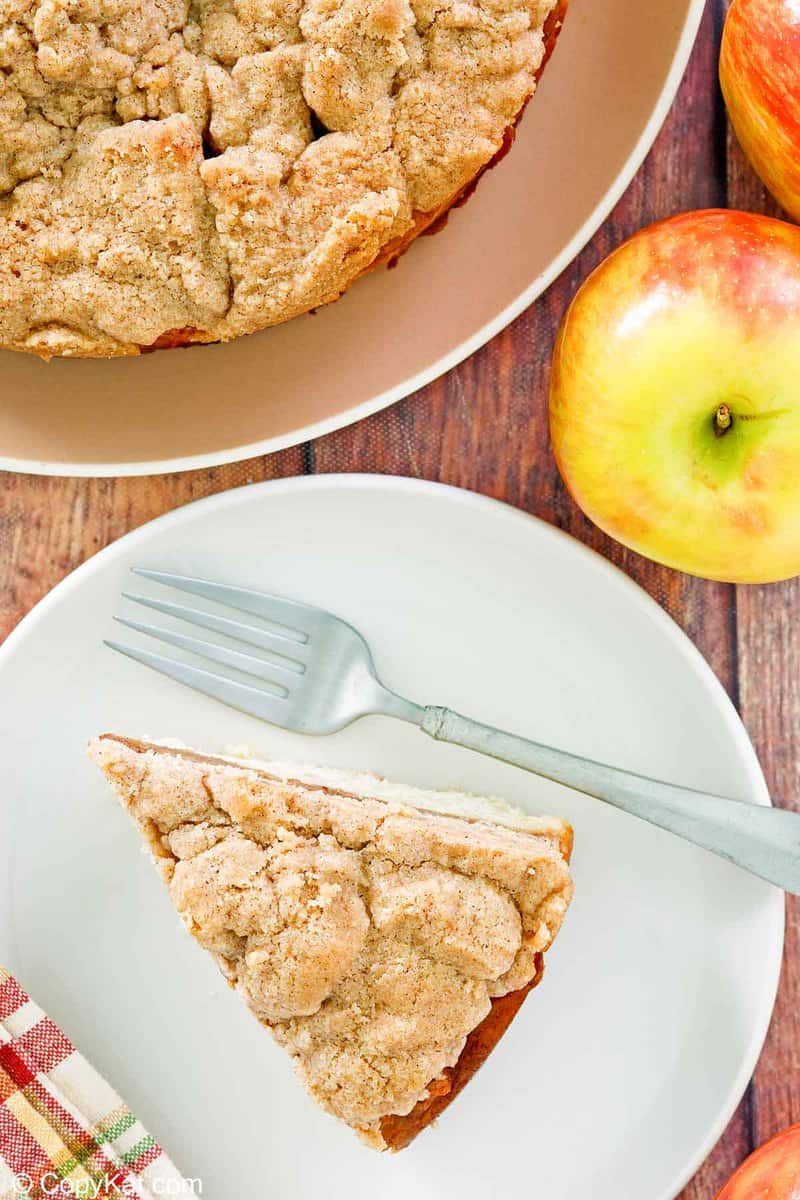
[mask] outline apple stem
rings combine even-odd
[[[733,415],[728,405],[723,403],[719,405],[716,411],[714,419],[714,427],[716,436],[721,437],[730,429],[733,423]]]

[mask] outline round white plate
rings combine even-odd
[[[88,562],[37,607],[0,653],[0,957],[115,1085],[188,1176],[203,1178],[206,1197],[278,1197],[282,1200],[439,1200],[532,1195],[559,1200],[671,1200],[722,1131],[752,1072],[772,1010],[782,945],[783,895],[721,861],[594,801],[462,750],[435,744],[414,728],[374,717],[326,740],[289,735],[219,706],[105,649],[99,640],[119,633],[110,616],[125,609],[122,589],[159,590],[127,573],[137,563],[272,589],[327,606],[364,630],[383,678],[398,690],[577,751],[681,782],[767,803],[766,788],[747,736],[716,679],[686,638],[649,598],[603,560],[552,528],[501,504],[442,486],[390,478],[333,476],[290,480],[242,489],[182,508],[129,535]],[[177,738],[213,751],[233,743],[313,761],[370,768],[413,783],[495,792],[534,810],[564,814],[574,823],[576,897],[544,978],[489,1061],[437,1126],[398,1157],[378,1156],[314,1105],[294,1078],[290,1062],[224,983],[209,957],[185,934],[128,818],[83,750],[89,735],[108,730]]]
[[[394,271],[380,270],[357,284],[342,301],[315,314],[228,345],[158,353],[134,360],[43,363],[24,355],[0,352],[3,392],[0,408],[0,469],[56,474],[119,475],[170,471],[233,461],[299,443],[366,416],[421,387],[483,345],[544,290],[590,238],[630,182],[662,123],[682,76],[705,0],[647,0],[645,17],[642,0],[573,0],[562,37],[510,155],[482,180],[476,194],[438,236],[420,239]]]

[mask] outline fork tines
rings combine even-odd
[[[187,635],[171,629],[118,616],[114,619],[125,627],[259,681],[257,686],[130,645],[106,640],[107,646],[173,679],[240,710],[281,725],[281,705],[290,697],[291,683],[304,675],[317,612],[313,607],[270,594],[161,571],[133,568],[137,575],[257,617],[269,627],[224,617],[206,610],[136,594],[122,593],[128,601],[260,650],[258,656],[219,643]]]

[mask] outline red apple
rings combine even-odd
[[[800,574],[800,228],[762,216],[726,210],[684,214],[643,230],[618,249],[582,285],[565,316],[555,348],[551,384],[551,433],[556,458],[567,488],[591,519],[613,537],[648,557],[699,576],[735,582],[767,582]]]
[[[767,187],[780,203],[795,219],[800,220],[800,3],[796,0],[732,0],[725,25],[720,62],[720,80],[732,123],[745,153]]]
[[[759,1148],[746,1160],[719,1194],[716,1200],[796,1200],[800,1193],[800,1125],[794,1125]]]

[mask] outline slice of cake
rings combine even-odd
[[[216,960],[227,980],[291,1055],[299,1075],[316,1101],[379,1149],[402,1149],[447,1106],[489,1054],[542,974],[543,956],[557,933],[573,893],[569,869],[572,831],[562,820],[532,817],[499,801],[401,786],[368,774],[202,754],[182,748],[107,734],[91,742],[90,752],[137,823],[186,926]]]

